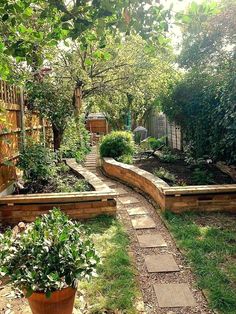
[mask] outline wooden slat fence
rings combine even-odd
[[[4,190],[16,177],[16,168],[11,164],[15,164],[19,153],[20,146],[22,143],[23,132],[25,133],[25,137],[31,137],[37,141],[43,133],[47,135],[47,140],[50,141],[51,137],[50,125],[40,118],[36,112],[30,112],[24,104],[23,90],[16,86],[8,84],[4,81],[0,81],[0,108],[3,108],[1,115],[6,118],[6,123],[0,123],[0,192]]]
[[[182,134],[180,126],[178,125],[174,122],[169,122],[165,114],[161,113],[156,110],[154,110],[150,112],[147,119],[146,120],[145,127],[146,127],[148,131],[148,136],[159,138],[163,136],[166,136],[168,145],[169,146],[173,149],[183,150],[182,149]]]

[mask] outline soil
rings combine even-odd
[[[51,180],[47,181],[47,180],[36,181],[32,182],[27,182],[23,183],[23,188],[16,187],[16,188],[13,194],[15,195],[18,194],[26,194],[47,193],[70,192],[80,192],[75,187],[75,185],[79,182],[83,185],[85,189],[82,191],[93,191],[94,189],[92,186],[81,177],[77,176],[72,170],[69,170],[65,172],[58,172],[56,176]]]
[[[201,185],[204,183],[198,183],[194,182],[192,177],[194,169],[199,168],[196,166],[189,166],[184,160],[183,155],[179,155],[179,159],[173,162],[169,163],[161,161],[157,156],[139,160],[136,161],[135,165],[142,169],[152,173],[157,169],[161,167],[168,171],[176,177],[176,184],[168,180],[162,179],[165,181],[171,186],[176,185]],[[229,176],[223,173],[213,164],[205,164],[201,166],[203,170],[207,172],[212,177],[212,181],[207,184],[231,184],[235,183]]]

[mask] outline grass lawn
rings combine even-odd
[[[176,215],[166,211],[164,218],[176,240],[178,245],[185,253],[185,255],[197,277],[199,287],[205,291],[208,297],[210,306],[221,313],[236,314],[236,216],[232,215],[216,213],[185,213],[180,215]]]
[[[82,291],[83,298],[87,305],[87,309],[86,313],[125,313],[130,314],[137,313],[136,306],[140,297],[140,293],[136,282],[135,271],[128,253],[129,245],[129,241],[128,237],[120,223],[117,219],[108,216],[104,216],[92,220],[86,221],[85,226],[95,242],[95,246],[101,257],[102,261],[98,268],[98,277],[94,278],[90,281],[81,283],[77,291]],[[81,298],[78,297],[74,306],[78,309],[82,307]]]

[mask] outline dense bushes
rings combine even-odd
[[[217,77],[204,73],[197,73],[193,71],[186,75],[183,80],[176,84],[170,97],[163,102],[163,109],[171,121],[174,120],[181,125],[185,142],[192,147],[191,152],[195,158],[204,157],[210,157],[215,160],[223,160],[229,163],[236,163],[236,104],[236,96],[234,87],[235,83],[235,78],[224,73],[224,82],[221,77]]]
[[[103,137],[100,147],[100,151],[101,157],[112,157],[116,159],[122,160],[123,157],[126,161],[131,159],[127,157],[129,156],[133,156],[134,152],[134,143],[132,135],[130,132],[122,131],[115,131]]]

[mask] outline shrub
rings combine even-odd
[[[202,185],[207,184],[213,184],[214,182],[212,174],[210,173],[206,170],[199,168],[195,168],[192,174],[192,179],[193,183],[198,185],[198,184]]]
[[[134,152],[134,142],[131,133],[126,131],[115,131],[103,137],[100,147],[100,151],[101,157],[112,157],[116,159],[124,155],[128,155],[133,156]]]
[[[76,287],[77,281],[83,278],[90,278],[95,272],[95,268],[99,259],[92,243],[79,223],[71,221],[67,216],[58,209],[54,208],[48,214],[36,219],[23,233],[14,234],[13,232],[8,230],[5,234],[0,234],[0,275],[6,277],[10,283],[23,290],[27,290],[27,298],[34,292],[44,292],[48,297],[52,291],[59,290],[68,286]]]
[[[48,148],[44,147],[44,145],[40,143],[28,142],[25,148],[20,150],[19,159],[17,165],[22,171],[23,169],[25,179],[29,181],[38,181],[49,180],[55,173],[55,154]]]

